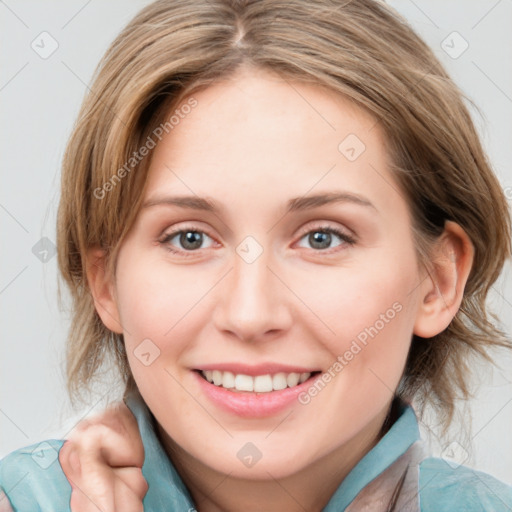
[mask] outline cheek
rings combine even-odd
[[[118,303],[123,324],[125,345],[129,364],[134,378],[146,402],[154,411],[159,410],[163,404],[168,404],[168,397],[173,396],[174,403],[178,408],[182,406],[183,393],[177,382],[185,377],[187,372],[186,355],[194,346],[204,325],[211,317],[211,311],[213,296],[211,292],[219,278],[211,269],[199,270],[193,266],[172,266],[163,260],[139,263],[142,259],[133,258],[130,262],[127,257],[123,266],[119,265],[118,293],[119,299]]]
[[[305,282],[301,294],[307,298],[308,305],[330,329],[336,337],[344,338],[351,338],[376,324],[379,331],[392,323],[396,324],[395,318],[403,317],[402,313],[410,299],[411,284],[414,279],[412,275],[408,276],[398,274],[395,268],[389,266],[389,271],[384,272],[372,271],[369,267],[362,269],[343,269],[337,274],[325,275],[324,279],[317,274],[315,281]]]
[[[325,290],[329,300],[318,300],[316,305],[319,316],[323,314],[322,320],[334,331],[336,335],[322,335],[323,344],[330,357],[326,364],[323,377],[325,384],[312,385],[299,399],[300,403],[313,408],[327,422],[336,426],[326,432],[325,451],[331,449],[332,438],[344,442],[361,429],[392,399],[401,378],[409,349],[414,318],[414,309],[410,302],[410,280],[405,276],[390,276],[376,280],[369,272],[364,276],[346,277],[344,290],[332,285]]]
[[[198,322],[192,322],[201,311],[201,299],[208,290],[208,284],[202,279],[198,279],[197,273],[193,274],[192,267],[178,266],[173,268],[164,261],[153,261],[134,258],[126,258],[119,270],[118,286],[119,308],[123,324],[125,345],[130,368],[140,392],[151,410],[160,413],[170,407],[169,397],[172,397],[172,406],[179,410],[186,407],[186,399],[178,382],[183,378],[184,370],[178,366],[182,355],[190,346],[190,340],[194,338]]]
[[[172,266],[159,262],[130,265],[128,261],[120,277],[118,287],[120,316],[126,333],[125,338],[127,345],[139,344],[141,339],[148,338],[153,340],[164,350],[167,339],[175,338],[175,332],[180,329],[182,323],[186,323],[187,317],[197,306],[212,287],[214,283],[214,278],[204,271],[203,276],[191,266]]]
[[[328,334],[321,337],[334,365],[336,360],[341,364],[343,373],[352,381],[365,382],[369,385],[380,378],[392,388],[397,383],[403,369],[410,344],[414,322],[414,299],[411,288],[417,277],[414,271],[414,265],[380,264],[368,265],[363,268],[340,269],[339,276],[316,280],[316,293],[308,292],[308,306],[329,330]],[[301,293],[306,293],[306,288],[313,283],[306,283]],[[341,371],[339,364],[336,369]]]

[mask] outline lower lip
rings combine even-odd
[[[203,393],[216,405],[220,408],[239,417],[256,418],[270,416],[277,414],[296,402],[298,395],[308,389],[320,374],[315,375],[299,385],[281,390],[262,393],[232,391],[223,387],[214,385],[202,377],[198,371],[194,371],[195,376]]]

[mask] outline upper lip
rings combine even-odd
[[[254,365],[247,365],[239,363],[232,363],[226,362],[224,363],[215,363],[202,365],[196,369],[200,371],[215,370],[232,372],[234,374],[240,374],[254,376],[270,374],[271,375],[279,373],[312,373],[321,370],[302,366],[286,365],[271,362]]]

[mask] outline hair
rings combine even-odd
[[[75,399],[88,389],[105,359],[112,355],[126,384],[132,380],[122,336],[107,329],[97,313],[86,278],[87,250],[95,246],[106,250],[106,271],[114,276],[118,250],[136,218],[144,193],[151,154],[135,163],[131,161],[158,126],[183,99],[236,72],[242,65],[274,72],[287,80],[317,85],[337,93],[373,115],[386,137],[391,169],[410,208],[413,234],[419,261],[428,268],[430,249],[443,231],[446,219],[454,221],[466,231],[474,247],[474,259],[459,311],[444,331],[427,340],[414,335],[404,373],[396,394],[423,410],[426,403],[434,408],[444,426],[451,422],[457,400],[470,397],[469,375],[471,355],[491,360],[488,348],[511,346],[506,336],[492,321],[498,318],[486,308],[486,296],[511,253],[509,209],[503,192],[490,166],[465,103],[466,99],[427,45],[396,12],[378,0],[259,0],[159,0],[145,7],[116,38],[100,62],[65,151],[57,223],[58,266],[72,296],[72,321],[68,337],[67,374],[69,393]]]

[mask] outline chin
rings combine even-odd
[[[278,438],[273,442],[261,440],[250,441],[248,436],[236,436],[223,444],[218,443],[212,439],[210,445],[203,448],[201,441],[192,444],[196,447],[188,453],[205,466],[218,473],[227,474],[234,478],[257,480],[267,480],[271,478],[281,479],[293,475],[315,461],[307,459],[307,454],[304,450],[297,454],[297,446],[284,443]],[[215,444],[215,450],[212,450],[211,444]]]

